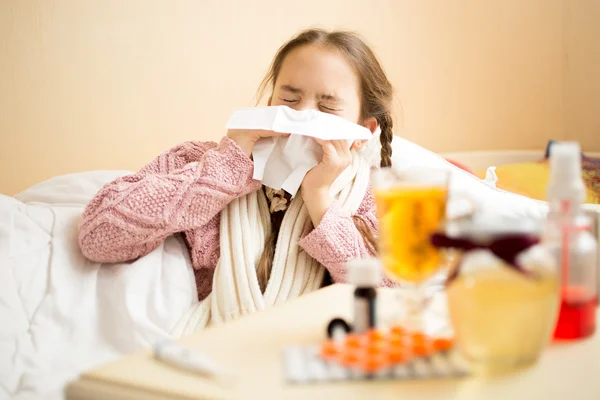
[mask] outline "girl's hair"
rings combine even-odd
[[[392,146],[391,148],[393,122],[391,110],[393,95],[393,88],[377,58],[373,52],[356,33],[344,31],[328,31],[321,29],[310,29],[302,32],[279,48],[267,74],[259,86],[258,99],[262,99],[267,88],[273,90],[284,60],[292,51],[306,45],[317,45],[331,48],[341,52],[355,69],[360,81],[361,109],[361,120],[374,117],[377,121],[381,130],[380,140],[381,144],[381,167],[391,167]],[[277,237],[279,233],[284,211],[271,214],[272,228],[257,267],[257,275],[260,286],[264,291],[270,275]],[[377,247],[375,239],[365,220],[358,216],[354,216],[353,220],[368,248],[375,252]]]

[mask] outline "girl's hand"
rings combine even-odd
[[[352,162],[352,153],[347,140],[336,140],[330,141],[315,139],[321,146],[323,151],[323,158],[321,162],[307,173],[302,183],[302,188],[306,191],[329,191],[330,187],[337,178]]]
[[[250,157],[257,141],[261,138],[272,137],[276,137],[280,136],[285,137],[289,136],[289,134],[285,134],[272,131],[268,130],[255,130],[235,129],[233,130],[228,130],[227,137],[233,140],[243,151],[248,157]]]
[[[330,187],[337,178],[352,162],[352,155],[347,140],[327,141],[323,141],[315,139],[322,146],[323,152],[323,158],[321,162],[307,173],[302,183],[303,199],[314,226],[317,227],[325,214],[331,205],[332,200],[329,194]]]

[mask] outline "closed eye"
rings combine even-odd
[[[323,110],[334,112],[339,111],[338,109],[332,108],[327,106],[321,105],[321,108],[325,109]]]
[[[287,103],[294,103],[298,101],[293,99],[288,99],[282,98],[283,101]]]

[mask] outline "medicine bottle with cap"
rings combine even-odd
[[[354,315],[353,331],[356,333],[363,333],[377,326],[376,316],[377,312],[377,292],[375,288],[379,285],[382,277],[381,270],[381,266],[378,260],[373,257],[368,259],[360,259],[351,261],[347,264],[348,272],[348,282],[356,287],[354,291],[353,301]]]
[[[581,208],[586,196],[586,191],[581,172],[581,147],[575,142],[557,142],[550,147],[550,178],[548,188],[548,199],[550,206],[544,240],[551,249],[560,268],[561,284],[561,302],[558,320],[554,334],[555,339],[580,339],[594,334],[597,302],[597,240],[590,232],[591,220]]]

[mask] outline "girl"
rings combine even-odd
[[[322,286],[327,279],[342,283],[346,280],[345,262],[374,254],[377,223],[373,196],[367,184],[360,190],[361,150],[365,141],[355,141],[349,150],[345,141],[321,141],[324,159],[305,176],[298,195],[292,199],[285,193],[266,188],[253,179],[252,149],[259,138],[280,135],[273,131],[229,131],[220,143],[198,142],[184,143],[161,155],[138,172],[118,179],[102,188],[85,210],[79,233],[79,244],[84,256],[96,262],[111,263],[132,260],[152,252],[168,235],[182,232],[190,252],[194,268],[199,300],[212,309],[212,320],[220,313],[222,319],[233,318],[299,295]],[[285,105],[298,110],[310,108],[337,115],[375,131],[380,127],[381,167],[391,166],[392,117],[390,111],[393,89],[377,59],[368,46],[355,34],[337,31],[313,30],[302,32],[279,49],[268,72],[259,89],[260,95],[270,89],[269,106]],[[357,192],[360,196],[354,206],[348,205]],[[330,196],[330,192],[340,193],[336,200]],[[331,189],[336,183],[340,190]]]

